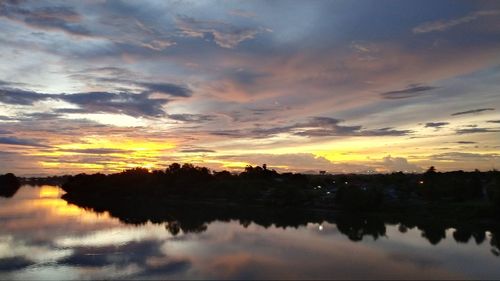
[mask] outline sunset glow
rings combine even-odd
[[[12,172],[27,176],[100,172],[111,173],[134,167],[163,170],[171,162],[192,163],[213,169],[239,171],[246,166],[263,164],[280,171],[313,172],[356,172],[360,173],[401,171],[421,172],[433,164],[439,171],[500,169],[500,3],[496,1],[372,1],[192,1],[0,1],[0,173]]]

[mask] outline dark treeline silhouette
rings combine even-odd
[[[236,175],[226,171],[218,172],[211,172],[208,168],[198,167],[188,164],[180,165],[174,162],[164,171],[156,171],[150,172],[146,169],[137,168],[110,175],[98,174],[88,175],[82,174],[71,177],[61,186],[69,195],[90,196],[102,198],[136,197],[145,197],[162,198],[166,197],[191,200],[206,199],[235,202],[243,202],[261,204],[286,205],[293,204],[306,204],[313,201],[319,194],[309,187],[307,176],[289,173],[279,174],[275,171],[259,167],[247,167],[244,172]]]
[[[281,174],[263,167],[246,167],[244,171],[238,174],[233,174],[226,171],[212,173],[209,169],[188,164],[181,165],[174,163],[164,170],[151,171],[141,168],[137,168],[110,175],[100,174],[68,176],[62,187],[70,197],[85,197],[104,202],[120,200],[127,197],[160,200],[165,198],[183,200],[208,200],[221,203],[244,203],[254,205],[309,207],[332,209],[347,209],[353,211],[408,209],[426,209],[430,206],[440,212],[453,209],[453,213],[460,212],[470,216],[493,216],[500,205],[500,173],[496,171],[484,172],[466,172],[460,171],[440,173],[432,167],[423,174],[406,174],[402,173],[362,175],[358,174],[326,175],[308,175],[288,173]]]
[[[10,173],[4,175],[0,175],[0,196],[9,198],[14,196],[16,192],[17,192],[21,185],[19,180],[18,180],[14,174]]]

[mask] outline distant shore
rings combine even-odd
[[[401,173],[361,175],[357,174],[333,175],[324,174],[310,175],[287,173],[279,173],[264,166],[248,166],[242,173],[234,174],[226,171],[214,172],[204,167],[198,167],[188,164],[181,165],[174,162],[164,170],[151,171],[141,168],[136,168],[113,174],[82,174],[71,176],[24,179],[23,184],[59,184],[66,193],[65,197],[76,202],[83,202],[90,207],[96,206],[102,208],[132,199],[150,202],[151,206],[172,202],[195,202],[228,206],[292,207],[312,210],[387,213],[395,212],[427,215],[456,216],[462,218],[497,219],[497,212],[500,208],[500,171],[478,172],[466,172],[460,171],[441,173],[433,167],[423,174],[407,174]]]
[[[366,175],[307,175],[287,173],[278,173],[265,167],[248,167],[241,174],[232,174],[228,172],[212,172],[203,167],[196,167],[189,164],[172,164],[163,171],[150,171],[138,168],[110,175],[98,174],[88,175],[82,174],[70,177],[61,187],[68,193],[64,196],[72,200],[84,202],[91,207],[95,205],[101,208],[131,199],[150,202],[151,206],[163,204],[167,201],[184,202],[201,202],[205,204],[297,208],[316,210],[362,212],[417,214],[428,216],[457,217],[461,219],[497,219],[500,205],[500,175],[499,171],[479,172],[454,172],[438,173],[433,166],[424,174],[407,174],[401,173]]]

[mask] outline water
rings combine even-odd
[[[500,258],[494,254],[498,249],[491,244],[492,234],[487,232],[483,241],[479,244],[473,239],[461,244],[453,239],[454,229],[446,229],[437,240],[424,237],[422,230],[416,227],[408,229],[398,224],[383,224],[359,229],[349,224],[318,222],[316,218],[297,227],[291,222],[257,223],[245,219],[224,221],[214,220],[202,221],[189,217],[183,218],[181,227],[174,220],[150,222],[138,225],[127,224],[105,212],[97,213],[69,204],[59,197],[64,193],[56,187],[50,186],[37,187],[24,186],[11,198],[0,198],[0,279],[238,279],[470,279],[500,279]],[[205,213],[204,206],[190,210],[195,213]]]

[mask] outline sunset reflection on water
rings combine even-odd
[[[169,231],[173,226],[166,223],[136,225],[126,224],[106,213],[97,213],[69,204],[59,197],[64,193],[58,188],[52,186],[32,187],[24,185],[12,199],[0,198],[0,279],[113,279],[117,278],[136,279],[166,278],[185,279],[199,278],[220,279],[252,279],[269,278],[306,279],[387,278],[393,279],[420,278],[440,279],[493,278],[500,276],[498,268],[499,258],[491,254],[488,242],[478,245],[472,241],[460,245],[451,238],[454,229],[448,229],[444,240],[437,245],[430,244],[417,229],[410,229],[403,233],[398,229],[398,225],[386,225],[386,234],[376,239],[368,236],[357,242],[353,242],[339,231],[335,223],[311,223],[297,228],[291,227],[262,226],[255,223],[243,224],[237,221],[214,221],[198,232]]]

